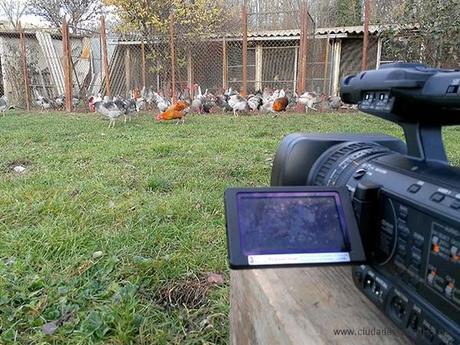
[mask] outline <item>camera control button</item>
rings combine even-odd
[[[417,184],[412,184],[412,185],[408,187],[407,191],[411,193],[417,193],[421,188],[421,186]]]
[[[445,197],[445,195],[441,193],[437,192],[436,192],[431,196],[431,200],[438,203],[442,201]]]
[[[359,179],[361,179],[365,174],[366,176],[367,170],[362,168],[360,169],[359,169],[354,173],[353,177],[358,180]]]
[[[460,200],[454,200],[450,205],[451,208],[455,210],[459,210],[460,208]]]

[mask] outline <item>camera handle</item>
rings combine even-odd
[[[403,123],[399,122],[403,129],[405,134],[407,149],[407,154],[412,157],[422,160],[434,160],[443,162],[447,162],[447,157],[442,138],[442,127],[439,125],[431,125],[419,123]]]

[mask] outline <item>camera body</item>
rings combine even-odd
[[[291,134],[284,138],[279,147],[273,164],[271,186],[303,186],[346,187],[350,193],[368,264],[353,268],[353,279],[357,287],[415,342],[422,344],[460,344],[460,169],[448,164],[441,134],[441,126],[460,124],[460,72],[432,69],[422,65],[406,64],[394,64],[375,71],[366,71],[354,76],[347,77],[342,81],[341,96],[345,102],[358,104],[360,110],[397,123],[403,127],[407,144],[396,138],[384,135],[352,134]]]

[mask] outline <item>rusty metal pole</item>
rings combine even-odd
[[[363,34],[364,32],[363,39],[362,61],[361,68],[362,70],[366,70],[367,68],[368,46],[369,42],[369,9],[370,3],[369,5],[369,0],[364,0],[364,15]]]
[[[302,92],[301,88],[302,72],[303,74],[302,68],[301,55],[303,50],[304,24],[303,11],[300,11],[299,16],[300,25],[299,46],[298,50],[297,67],[297,77],[296,90],[299,96]]]
[[[172,94],[172,101],[175,102],[176,100],[176,87],[175,82],[176,84],[175,75],[175,53],[174,32],[174,15],[173,12],[170,16],[169,30],[169,34],[171,55],[171,80],[172,86],[171,90]]]
[[[227,45],[225,37],[223,39],[222,45],[223,43],[222,50],[223,58],[222,62],[223,68],[222,73],[223,71],[223,83],[222,85],[224,90],[227,90],[228,88],[228,62],[227,49]]]
[[[302,92],[305,92],[306,90],[307,69],[308,51],[308,32],[309,28],[308,21],[308,12],[307,1],[305,1],[303,7],[304,28],[303,45],[303,52],[301,56],[302,66],[303,75],[302,82]]]
[[[29,94],[30,88],[28,72],[27,61],[24,30],[23,32],[23,30],[20,22],[18,22],[18,27],[20,35],[20,41],[21,57],[23,70],[24,86],[25,105],[27,111],[30,111],[30,98]]]
[[[248,33],[247,20],[247,1],[245,0],[244,1],[242,9],[242,87],[241,94],[244,96],[248,95],[247,94],[247,52],[248,44],[247,37]]]
[[[325,52],[324,61],[323,80],[323,94],[327,95],[330,92],[326,92],[327,86],[327,80],[329,60],[329,33],[327,34]]]
[[[67,112],[72,112],[72,68],[70,60],[70,48],[69,29],[67,21],[65,17],[63,18],[62,31],[63,54],[64,78],[64,86],[65,106]]]
[[[141,60],[142,67],[141,65],[142,71],[141,69],[142,77],[142,86],[145,90],[146,84],[146,66],[145,49],[145,45],[144,38],[142,38],[141,45]]]
[[[100,29],[101,39],[103,54],[103,65],[105,81],[106,89],[105,95],[110,96],[111,94],[111,87],[110,83],[109,66],[108,54],[107,43],[107,39],[105,21],[105,17],[101,15],[101,25]]]
[[[301,10],[300,17],[301,28],[300,35],[299,56],[298,89],[298,94],[302,94],[305,90],[306,73],[307,53],[308,26],[307,21],[308,12],[307,11],[307,5],[308,4],[304,3]]]

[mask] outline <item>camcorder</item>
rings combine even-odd
[[[403,129],[406,142],[392,136],[369,134],[290,134],[283,139],[278,148],[272,168],[271,188],[231,188],[225,191],[226,220],[229,262],[232,269],[348,264],[353,265],[352,274],[355,285],[411,339],[417,344],[460,344],[460,169],[448,164],[441,131],[443,126],[460,124],[460,71],[436,69],[419,64],[396,63],[344,78],[341,85],[341,97],[344,102],[357,105],[361,111],[399,124]]]

